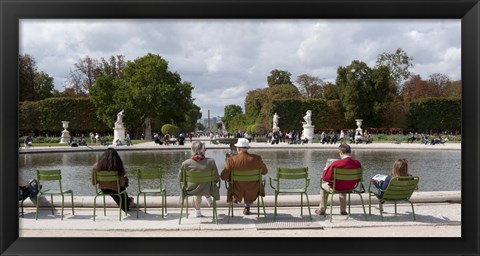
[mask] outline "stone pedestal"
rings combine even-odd
[[[308,138],[309,142],[309,143],[313,143],[314,131],[314,126],[312,125],[305,125],[307,124],[303,125],[303,130],[301,139]]]
[[[272,130],[274,132],[279,132],[280,128],[278,127],[273,127]]]
[[[363,135],[363,130],[360,126],[362,125],[363,119],[356,119],[356,125],[359,127],[356,129],[356,133],[354,134],[358,134]]]
[[[125,137],[125,128],[123,127],[114,127],[114,138],[112,142],[112,145],[115,146],[117,145],[117,140],[118,140],[124,145],[126,144]]]
[[[145,128],[144,139],[147,141],[151,141],[153,140],[151,128]]]
[[[144,134],[144,139],[148,141],[152,141],[153,140],[152,136],[151,123],[150,124],[151,119],[150,118],[146,118],[144,122],[145,127]]]
[[[62,121],[62,127],[65,129],[62,132],[61,139],[59,143],[60,144],[69,144],[70,142],[70,138],[69,131],[67,130],[69,122],[70,121]]]

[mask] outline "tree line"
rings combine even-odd
[[[178,127],[181,131],[194,131],[198,119],[201,118],[200,107],[195,104],[192,97],[193,85],[187,81],[182,81],[180,74],[169,70],[168,62],[159,55],[150,53],[131,61],[125,61],[124,56],[120,55],[98,60],[88,57],[80,60],[74,66],[68,77],[68,85],[63,92],[55,90],[53,84],[53,78],[44,72],[38,70],[34,58],[27,54],[19,56],[20,104],[19,108],[20,132],[43,132],[58,131],[61,126],[61,121],[70,121],[69,127],[84,133],[92,131],[111,131],[117,114],[121,110],[125,111],[124,123],[127,129],[134,135],[139,135],[143,133],[146,127],[159,131],[163,125],[168,124]]]
[[[364,119],[362,128],[394,128],[416,130],[461,130],[461,81],[452,81],[447,75],[435,73],[426,78],[408,71],[413,65],[413,59],[400,48],[392,53],[386,52],[378,55],[376,65],[371,67],[361,60],[353,60],[350,65],[338,67],[335,82],[326,82],[318,77],[308,74],[301,74],[292,82],[292,74],[285,70],[273,69],[267,79],[267,87],[247,91],[244,107],[233,105],[225,106],[222,120],[229,132],[247,131],[261,135],[270,129],[274,112],[280,115],[280,129],[285,130],[300,130],[302,118],[307,109],[313,111],[312,121],[317,129],[334,129],[355,128],[355,119]],[[193,131],[201,125],[196,122],[201,118],[200,107],[195,104],[192,95],[194,87],[189,81],[182,81],[180,74],[170,71],[167,60],[156,54],[149,53],[132,61],[126,61],[124,56],[120,55],[98,60],[86,56],[75,63],[68,77],[67,84],[62,92],[54,89],[53,80],[46,72],[39,71],[34,58],[27,54],[19,55],[19,118],[20,132],[59,132],[62,120],[71,121],[69,128],[81,132],[110,131],[119,110],[125,110],[124,124],[131,133],[138,136],[144,132],[146,127],[151,127],[152,131],[158,131],[166,124],[178,127],[180,131]]]
[[[377,61],[375,67],[369,67],[365,62],[358,60],[353,60],[350,65],[338,67],[335,83],[325,82],[318,77],[307,74],[300,74],[293,83],[291,78],[292,74],[285,70],[273,69],[267,79],[267,87],[249,91],[245,98],[244,113],[241,106],[235,105],[226,105],[224,111],[223,122],[229,131],[248,131],[249,133],[264,134],[272,127],[272,116],[276,113],[281,117],[279,126],[283,130],[302,130],[301,120],[307,109],[313,111],[312,121],[317,130],[325,129],[334,130],[350,128],[356,128],[355,119],[363,119],[362,128],[373,128],[377,130],[383,130],[391,128],[398,130],[414,130],[426,132],[451,131],[460,132],[461,126],[461,81],[453,81],[446,75],[438,73],[431,74],[427,79],[423,79],[420,75],[411,73],[409,69],[413,66],[413,58],[407,55],[401,48],[392,53],[385,52],[377,56]]]

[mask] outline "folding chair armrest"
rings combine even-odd
[[[181,182],[180,180],[179,185],[181,189],[182,191],[185,186],[184,182],[182,180]]]
[[[218,188],[222,187],[221,186],[221,181],[219,180],[217,181],[215,181],[215,186]]]
[[[276,178],[269,177],[269,182],[270,186],[272,189],[277,190],[277,188],[273,186],[272,180],[275,181],[279,180]]]
[[[363,184],[362,182],[360,185],[360,190],[358,184],[357,187],[353,190],[359,193],[363,193],[365,192],[365,188]]]
[[[306,179],[306,187],[309,187],[310,182],[310,178],[308,176]]]
[[[371,179],[369,183],[368,192],[371,193],[375,193],[377,191],[382,191],[383,193],[384,189],[383,191],[379,186],[375,185],[375,181]],[[373,183],[373,187],[372,185]]]

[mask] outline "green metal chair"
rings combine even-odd
[[[139,217],[139,213],[140,209],[139,205],[139,198],[143,193],[144,203],[144,212],[147,213],[147,209],[146,194],[159,194],[162,198],[162,218],[164,218],[164,213],[167,214],[167,202],[166,191],[163,185],[163,176],[164,172],[159,168],[143,168],[137,170],[138,191],[137,198],[137,218]]]
[[[233,197],[233,193],[235,186],[235,182],[253,182],[257,181],[259,185],[258,189],[257,208],[257,217],[260,218],[260,200],[261,202],[265,218],[265,222],[267,222],[267,218],[265,208],[263,197],[261,196],[261,192],[262,184],[264,187],[265,182],[262,178],[262,174],[260,169],[253,170],[232,170],[230,174],[230,178],[227,184],[232,187],[232,197],[229,204],[228,219],[228,224],[230,221],[230,217],[233,217],[233,203],[234,199]]]
[[[120,197],[119,204],[119,219],[121,222],[122,208],[122,203],[127,204],[127,190],[120,191],[120,180],[117,171],[108,171],[98,170],[94,172],[94,176],[95,190],[96,194],[94,198],[94,203],[93,201],[94,207],[93,219],[95,222],[96,212],[96,201],[98,196],[103,196],[103,202],[104,216],[106,216],[106,209],[105,196],[109,195],[116,195]],[[117,186],[117,193],[104,193],[98,186],[98,182],[116,182]],[[120,196],[124,195],[124,201],[123,203]],[[127,212],[125,212],[125,216],[127,216]]]
[[[71,197],[72,215],[74,215],[74,211],[73,190],[63,190],[62,183],[62,179],[61,170],[37,170],[37,174],[38,188],[40,188],[37,195],[36,206],[36,220],[38,220],[38,212],[39,204],[40,200],[39,199],[41,195],[50,195],[50,202],[52,214],[54,216],[53,195],[60,195],[62,198],[61,210],[62,208],[61,220],[63,220],[64,212],[64,195],[69,193]],[[41,185],[41,181],[46,181],[45,185],[50,181],[58,181],[58,189],[49,189],[50,185],[46,186]]]
[[[308,174],[308,167],[296,168],[284,168],[278,167],[276,173],[276,178],[269,177],[270,184],[271,188],[275,191],[275,197],[274,220],[275,220],[277,213],[277,205],[278,195],[282,193],[291,194],[301,194],[301,214],[303,217],[303,194],[306,197],[310,220],[312,220],[311,213],[310,205],[308,196],[307,191],[310,181]],[[290,184],[289,188],[281,187],[285,183],[281,180],[290,181],[296,181],[303,180],[303,187],[293,188]],[[272,185],[276,182],[276,186]]]
[[[332,214],[333,198],[334,194],[344,193],[348,194],[348,215],[350,215],[350,194],[353,193],[358,194],[360,197],[365,218],[367,221],[367,217],[363,200],[362,195],[361,196],[362,190],[363,170],[362,168],[354,169],[347,169],[333,168],[333,181],[332,188],[326,190],[320,185],[321,189],[327,194],[330,195],[330,222],[332,222]],[[353,181],[357,181],[357,185],[353,189],[349,190],[336,190],[336,181],[346,181],[348,180]],[[326,202],[324,201],[323,209],[326,209]],[[325,212],[324,215],[325,217]]]
[[[215,182],[215,170],[211,170],[210,172],[186,171],[183,172],[182,180],[180,184],[182,196],[181,209],[179,219],[179,224],[181,224],[183,209],[186,201],[186,218],[188,218],[188,199],[189,195],[187,191],[188,183],[207,183],[211,184],[210,191],[210,196],[213,198],[212,203],[213,215],[213,219],[217,225],[218,223],[218,216],[216,204],[216,199],[214,198],[214,194],[215,189],[220,188],[220,182]]]
[[[402,177],[392,177],[386,189],[384,190],[376,188],[376,186],[372,186],[372,179],[370,182],[368,191],[369,193],[369,215],[371,215],[371,200],[372,196],[376,196],[379,201],[379,209],[381,216],[383,222],[383,203],[387,201],[393,201],[395,206],[395,215],[397,215],[397,202],[402,201],[406,201],[410,203],[412,208],[413,217],[414,221],[416,220],[413,203],[409,200],[415,190],[418,188],[419,178],[418,176],[404,176]],[[383,193],[380,197],[379,191]]]

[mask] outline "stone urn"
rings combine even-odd
[[[69,123],[69,121],[61,121],[62,123],[62,127],[65,129],[62,132],[60,144],[69,144],[70,140],[70,138],[69,131],[67,130]]]
[[[363,119],[356,119],[355,122],[356,120],[356,124],[358,127],[356,130],[358,134],[359,131],[360,135],[363,135],[363,129],[361,129],[361,127]]]

